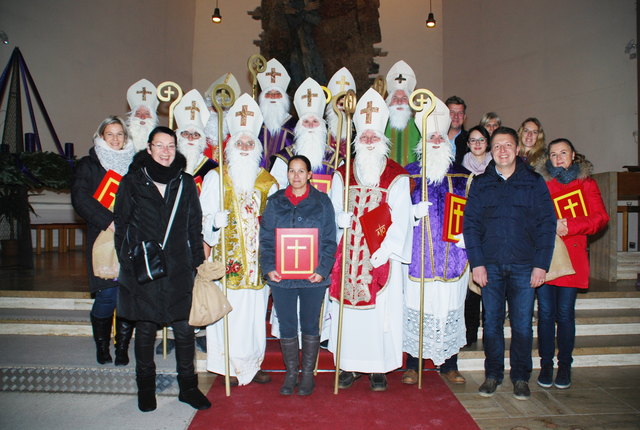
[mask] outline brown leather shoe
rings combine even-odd
[[[271,376],[267,373],[261,370],[259,370],[256,374],[252,380],[252,382],[255,382],[261,384],[265,384],[271,382]]]
[[[233,376],[230,376],[230,386],[233,387],[237,387],[239,384],[237,377]],[[220,380],[222,385],[225,385],[225,375],[220,375],[219,380]]]
[[[403,375],[402,379],[402,383],[410,385],[414,385],[418,383],[418,376],[419,376],[417,371],[413,369],[408,369]]]
[[[466,379],[462,376],[458,370],[451,370],[451,371],[443,373],[442,374],[443,377],[449,382],[453,384],[462,384],[466,383]]]

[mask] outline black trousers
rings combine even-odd
[[[135,343],[136,373],[136,377],[154,376],[156,372],[156,367],[154,359],[155,353],[155,345],[156,333],[159,328],[158,324],[148,321],[137,321],[135,328]],[[193,328],[189,325],[187,320],[182,320],[171,323],[175,339],[176,369],[179,376],[191,376],[195,373],[194,362],[195,353],[194,334]]]

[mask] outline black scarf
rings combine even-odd
[[[182,154],[176,152],[176,157],[170,166],[166,167],[158,163],[145,151],[141,151],[136,158],[140,157],[137,161],[145,168],[147,173],[152,180],[157,183],[166,184],[179,175],[186,165],[186,160]]]
[[[550,176],[554,178],[559,182],[563,184],[567,184],[575,180],[578,176],[580,172],[580,167],[576,163],[572,163],[572,165],[567,169],[560,167],[554,167],[549,159],[546,163],[547,172],[549,172]]]

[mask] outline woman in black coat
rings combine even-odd
[[[291,158],[288,164],[288,180],[290,185],[284,190],[278,191],[269,198],[261,221],[260,238],[260,262],[262,270],[267,276],[280,326],[280,341],[287,374],[279,393],[290,396],[297,383],[299,366],[298,337],[298,318],[302,334],[302,376],[298,390],[299,395],[311,395],[315,386],[313,374],[320,341],[319,328],[319,315],[326,288],[330,283],[329,276],[335,260],[336,242],[336,231],[334,210],[329,197],[308,184],[312,174],[310,162],[305,156],[297,155]],[[276,228],[316,228],[318,232],[318,263],[313,274],[304,279],[284,279],[276,266]],[[300,304],[299,319],[297,307],[298,299]]]
[[[176,134],[168,127],[157,127],[150,133],[148,151],[136,157],[136,164],[122,180],[116,199],[115,212],[116,237],[115,241],[121,265],[120,275],[121,291],[118,300],[118,315],[136,321],[135,354],[139,409],[146,412],[156,409],[154,347],[156,332],[160,326],[170,325],[174,332],[178,379],[180,390],[179,399],[197,409],[207,409],[211,404],[197,387],[197,375],[194,370],[194,332],[188,321],[191,304],[195,270],[203,262],[202,216],[195,183],[190,175],[182,171],[186,163],[184,157],[176,152]],[[128,252],[140,241],[155,241],[162,245],[172,210],[181,185],[182,189],[167,241],[163,249],[166,261],[166,276],[143,284],[138,283]]]
[[[89,155],[84,157],[77,163],[71,188],[72,203],[75,210],[87,223],[87,235],[86,258],[90,292],[95,299],[90,315],[97,352],[97,361],[101,364],[112,361],[109,348],[114,310],[116,306],[118,291],[118,282],[114,279],[104,279],[94,276],[92,260],[93,245],[100,232],[107,230],[114,231],[112,204],[108,201],[103,201],[109,208],[100,203],[94,196],[107,172],[115,172],[116,176],[124,176],[127,172],[135,151],[134,145],[128,138],[127,129],[123,120],[115,116],[110,116],[100,124],[94,136],[94,146],[89,150]],[[129,343],[134,328],[130,322],[117,317],[115,339],[115,365],[125,365],[129,363],[128,352]]]

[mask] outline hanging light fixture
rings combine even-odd
[[[434,15],[432,11],[432,0],[430,0],[430,11],[428,15],[428,17],[426,21],[426,27],[428,28],[432,28],[436,27],[436,21],[434,17]]]
[[[216,0],[216,6],[215,8],[212,16],[211,19],[213,23],[220,23],[222,20],[222,18],[219,7],[218,6],[218,0]]]

